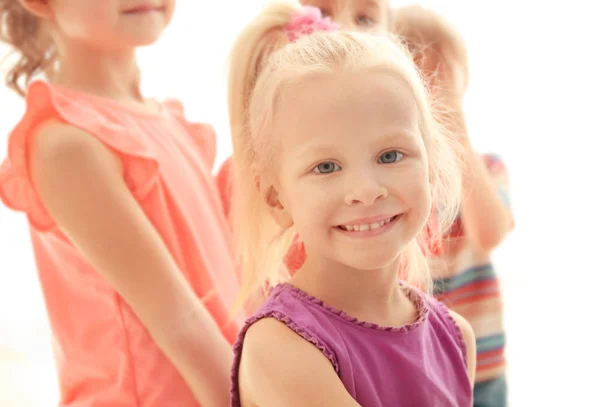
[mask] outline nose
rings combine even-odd
[[[346,13],[345,14],[340,16],[337,20],[337,22],[342,30],[345,31],[356,31],[358,27],[352,16]]]
[[[358,27],[355,20],[354,15],[350,7],[344,4],[340,4],[335,11],[333,16],[336,23],[338,23],[342,30],[347,31],[355,31]]]
[[[373,174],[364,172],[354,177],[350,178],[350,187],[345,198],[345,203],[348,205],[357,205],[355,204],[371,205],[378,201],[387,198],[388,194],[387,188],[378,181]]]

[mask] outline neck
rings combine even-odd
[[[139,73],[134,49],[115,52],[110,52],[94,49],[87,46],[70,45],[62,49],[59,68],[53,77],[53,82],[58,85],[71,88],[98,96],[105,97],[127,103],[140,103],[144,101],[141,94]]]
[[[322,259],[316,260],[307,253],[307,259],[301,270],[296,273],[292,279],[292,284],[330,305],[358,318],[362,316],[373,323],[377,319],[382,319],[394,318],[400,306],[404,304],[405,298],[399,289],[398,273],[399,269],[399,259],[384,268],[373,270],[357,270],[333,261],[327,261]]]

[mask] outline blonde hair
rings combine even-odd
[[[243,268],[243,280],[238,307],[261,283],[277,281],[281,276],[282,262],[294,237],[293,229],[281,230],[271,217],[257,187],[257,179],[269,169],[277,152],[277,135],[273,134],[273,124],[280,98],[288,85],[314,75],[334,75],[341,72],[385,71],[394,74],[409,85],[420,113],[419,126],[427,149],[433,201],[439,209],[438,220],[442,228],[447,228],[455,217],[458,209],[460,190],[460,175],[452,148],[440,131],[429,107],[428,95],[408,51],[385,35],[339,32],[313,33],[290,45],[283,28],[299,10],[299,5],[287,3],[271,6],[258,15],[240,34],[232,52],[229,82],[229,110],[233,144],[234,180],[233,220],[238,258]],[[414,241],[402,252],[407,281],[428,287],[429,276],[425,258],[426,246],[422,236]]]
[[[447,67],[454,66],[459,68],[463,77],[466,90],[469,75],[467,47],[464,40],[457,30],[446,20],[440,15],[429,9],[416,5],[411,5],[397,8],[393,12],[393,32],[403,40],[413,55],[416,63],[422,71],[426,68],[423,63],[425,54],[429,51],[435,55],[437,64],[444,63]],[[435,74],[435,72],[424,72],[424,74]]]
[[[46,72],[51,66],[56,57],[55,47],[49,35],[43,28],[40,20],[22,7],[18,0],[0,0],[0,41],[4,42],[10,46],[18,55],[16,63],[10,67],[5,79],[6,85],[23,97],[27,86],[35,74]]]

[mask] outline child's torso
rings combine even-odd
[[[429,259],[430,269],[434,278],[434,296],[451,309],[465,318],[473,328],[476,338],[477,346],[477,358],[476,381],[480,382],[501,376],[505,369],[505,359],[504,355],[505,337],[503,319],[503,305],[500,282],[489,255],[478,250],[469,242],[463,231],[460,217],[455,223],[440,255]]]
[[[127,183],[144,212],[161,236],[176,262],[198,296],[205,299],[205,304],[229,340],[234,341],[238,324],[228,322],[228,309],[235,299],[239,282],[232,260],[229,226],[224,214],[218,187],[211,173],[215,152],[214,135],[210,127],[190,124],[184,119],[181,107],[174,103],[166,104],[160,113],[143,115],[120,110],[115,104],[38,84],[46,87],[48,107],[37,107],[39,111],[55,108],[61,120],[87,130],[102,141],[122,159]],[[48,219],[43,228],[32,225],[31,234],[40,279],[55,340],[54,344],[63,404],[78,403],[83,406],[198,406],[191,393],[179,374],[155,344],[148,332],[122,298],[92,269],[64,235]],[[38,89],[39,98],[30,98],[31,103],[44,104],[44,94]],[[177,323],[185,323],[185,316],[172,316]]]
[[[503,319],[503,305],[500,282],[489,253],[481,251],[471,242],[466,234],[462,219],[458,217],[453,224],[444,241],[440,254],[429,259],[430,268],[434,279],[434,296],[467,320],[474,330],[477,342],[477,366],[476,381],[481,382],[501,376],[505,369],[505,359],[504,355],[505,337]],[[506,169],[499,157],[486,153],[482,158],[495,184],[498,194],[508,207],[510,207],[508,195]]]
[[[455,406],[466,407],[472,404],[472,394],[466,368],[465,355],[465,345],[459,329],[442,305],[431,299],[427,299],[413,290],[408,291],[411,298],[420,311],[418,320],[411,324],[396,328],[379,327],[374,324],[359,321],[338,310],[333,309],[291,285],[284,284],[275,288],[267,302],[251,321],[263,318],[276,318],[287,325],[305,339],[315,345],[330,361],[350,395],[363,407],[406,406]],[[237,397],[237,383],[233,383],[233,406],[240,406]],[[242,342],[247,325],[238,339],[238,343]],[[240,354],[236,354],[235,370],[238,366]]]

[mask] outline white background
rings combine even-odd
[[[469,46],[472,76],[466,103],[470,133],[476,148],[501,154],[510,170],[517,228],[495,254],[505,293],[511,406],[595,404],[600,360],[595,334],[599,308],[596,299],[600,268],[598,262],[600,221],[598,217],[600,161],[596,150],[600,133],[598,123],[600,63],[596,54],[600,31],[593,2],[581,0],[566,2],[500,1],[434,0],[421,2],[447,15],[463,33]],[[175,96],[184,102],[189,118],[213,123],[219,134],[219,162],[230,153],[225,100],[225,58],[235,35],[263,0],[201,1],[180,0],[175,20],[159,44],[140,53],[146,93],[160,97]],[[50,349],[51,341],[31,253],[25,217],[0,207],[0,406],[54,406],[57,394]],[[6,155],[6,136],[24,110],[22,101],[4,88],[0,88],[0,158]]]

